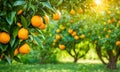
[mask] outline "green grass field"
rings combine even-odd
[[[120,69],[114,70],[110,70],[106,68],[103,64],[99,63],[95,62],[97,63],[85,62],[87,63],[83,62],[84,63],[80,62],[82,63],[75,63],[77,64],[73,63],[64,63],[50,64],[21,64],[19,63],[18,65],[18,63],[10,65],[6,64],[2,65],[4,64],[0,64],[0,72],[120,72]],[[120,65],[118,65],[118,69],[120,66]]]

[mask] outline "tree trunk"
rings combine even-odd
[[[77,63],[78,59],[77,57],[74,57],[74,63]]]
[[[107,65],[107,68],[112,69],[117,69],[117,60],[118,58],[115,54],[115,57],[112,51],[113,50],[107,50],[107,54],[109,55],[109,61]]]
[[[100,47],[98,46],[96,46],[96,51],[99,58],[104,65],[107,65],[107,63],[103,60],[102,56],[102,52]]]
[[[107,68],[112,69],[117,69],[117,60],[113,59],[109,60],[109,63],[107,64]]]

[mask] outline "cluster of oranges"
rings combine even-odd
[[[75,31],[72,29],[68,29],[68,33],[73,36],[75,40],[79,40],[80,38],[83,39],[85,38],[85,35],[83,34],[82,33],[79,37],[76,32],[77,31]]]
[[[34,15],[33,17],[32,15],[31,21],[31,25],[34,27],[36,27],[40,29],[45,29],[46,27],[46,25],[49,21],[49,17],[46,15],[43,16],[45,17],[38,16],[40,15]],[[20,28],[18,32],[18,38],[22,40],[24,40],[28,39],[29,32],[28,29],[27,29],[21,26],[23,25],[19,22],[17,22],[17,26],[21,27]],[[23,44],[23,45],[15,49],[14,54],[15,57],[20,51],[21,54],[25,54],[29,53],[30,49],[30,46],[26,43]],[[9,34],[4,32],[4,33],[1,34],[5,36],[1,36],[0,37],[0,42],[4,43],[5,44],[9,42],[10,41],[10,37]],[[55,20],[59,20],[61,16],[60,12],[57,10],[57,12],[53,14],[53,19]],[[23,11],[21,8],[17,13],[17,15],[21,15],[23,12]],[[61,38],[59,35],[56,35],[57,40]],[[1,40],[4,38],[2,37],[6,37],[6,40]],[[44,20],[43,22],[44,19],[46,24],[44,24]]]
[[[57,29],[56,32],[57,33],[53,42],[52,45],[55,46],[56,44],[62,37],[59,33],[62,31],[59,29]],[[64,44],[60,44],[58,45],[61,50],[64,50],[65,49],[65,45]],[[60,28],[63,30],[66,28],[63,26]]]
[[[77,12],[73,9],[71,9],[70,12],[71,15],[75,15],[76,13]],[[81,8],[80,8],[76,11],[80,14],[83,13],[83,9]]]

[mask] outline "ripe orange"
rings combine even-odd
[[[14,52],[14,56],[15,56],[19,53],[18,48],[16,48]]]
[[[54,44],[55,43],[59,40],[54,39],[56,40],[53,40]]]
[[[119,27],[120,25],[120,19],[117,24]]]
[[[112,22],[110,19],[106,22],[109,24],[113,23]]]
[[[74,39],[78,40],[79,38],[80,37],[76,35],[75,34]]]
[[[116,20],[114,17],[111,19],[112,23],[117,21]]]
[[[60,29],[58,29],[57,28],[56,33],[60,33]]]
[[[53,14],[53,19],[55,20],[59,20],[61,16],[61,14],[59,10],[57,10],[57,12]]]
[[[83,34],[79,37],[83,39],[85,38],[85,35]]]
[[[65,45],[61,44],[59,44],[59,48],[62,50],[64,50],[65,49]]]
[[[113,13],[111,11],[107,11],[108,15],[109,14]]]
[[[116,41],[116,46],[120,46],[120,41]]]
[[[82,8],[79,8],[78,11],[79,15],[80,14],[83,12]]]
[[[74,30],[72,33],[72,36],[75,36],[77,34]]]
[[[30,49],[30,46],[26,43],[24,44],[19,48],[19,52],[22,54],[26,54],[29,53]]]
[[[31,18],[31,22],[32,26],[37,27],[39,27],[42,23],[43,25],[43,21],[42,17],[41,17],[37,15],[36,15]]]
[[[19,15],[23,13],[23,10],[21,8],[17,13],[17,15]]]
[[[108,32],[109,33],[113,32],[109,29]]]
[[[73,9],[71,9],[70,13],[71,15],[75,15],[75,10]]]
[[[56,35],[56,40],[62,39],[61,38],[61,36],[60,35]]]
[[[63,30],[65,30],[65,27],[63,26],[60,28]]]
[[[19,22],[17,22],[17,26],[20,27],[22,27],[22,24]]]
[[[26,40],[28,37],[28,30],[24,28],[21,28],[18,32],[18,38],[24,40]]]
[[[44,17],[46,25],[49,21],[49,18],[46,14]]]
[[[37,28],[41,29],[45,29],[46,27],[46,25],[44,24],[42,24]]]
[[[73,32],[72,28],[71,30],[70,28],[68,31],[69,34],[72,34]]]
[[[0,32],[0,43],[5,44],[7,44],[10,40],[10,35],[6,32]]]

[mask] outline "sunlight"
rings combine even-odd
[[[95,2],[98,6],[99,5],[101,4],[101,0],[95,0]]]

